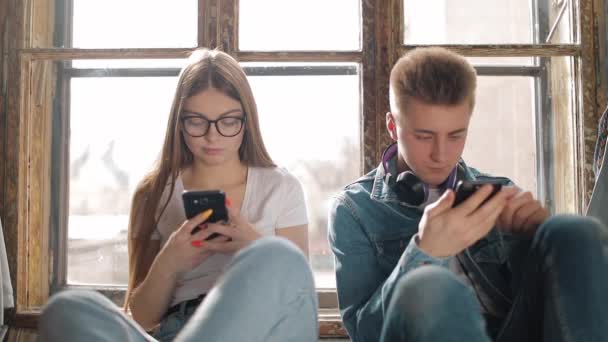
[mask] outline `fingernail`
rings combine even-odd
[[[225,202],[226,206],[230,207],[232,204],[230,199],[228,198],[226,198]]]
[[[201,240],[193,240],[192,242],[191,240],[191,245],[195,247],[202,247],[203,245],[203,241]]]
[[[208,209],[203,212],[203,220],[206,220],[212,215],[213,211],[212,209]]]

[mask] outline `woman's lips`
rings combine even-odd
[[[219,148],[203,148],[203,152],[206,154],[211,155],[217,155],[222,153],[223,149]]]

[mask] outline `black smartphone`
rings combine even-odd
[[[212,223],[224,221],[228,220],[227,210],[225,203],[225,193],[220,190],[212,190],[210,191],[184,191],[182,194],[182,198],[186,216],[189,219],[208,209],[212,209],[213,211],[212,215],[208,218],[206,222]],[[213,233],[204,240],[210,240],[220,235],[221,234]],[[196,227],[191,234],[195,234],[202,228]]]
[[[500,191],[502,187],[508,185],[510,181],[506,178],[491,178],[493,179],[471,180],[462,180],[457,183],[455,190],[455,198],[452,208],[460,204],[470,197],[473,193],[486,184],[490,184],[494,187],[491,193],[482,203],[482,205]]]

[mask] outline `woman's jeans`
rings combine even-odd
[[[585,342],[608,341],[608,231],[597,220],[584,217],[570,216],[557,216],[546,221],[537,231],[521,267],[521,274],[513,276],[522,277],[509,314],[504,320],[501,330],[494,340],[501,342],[518,341]],[[409,342],[432,341],[449,341],[489,342],[479,304],[472,289],[464,284],[460,279],[447,269],[436,266],[423,266],[406,274],[399,280],[386,314],[381,341],[405,341]]]
[[[293,244],[283,238],[267,237],[255,242],[237,254],[216,285],[207,295],[194,313],[180,311],[166,317],[161,324],[160,330],[152,337],[107,298],[94,291],[64,291],[53,296],[44,309],[39,324],[40,341],[158,341],[242,341],[318,341],[317,300],[312,273],[305,257]]]

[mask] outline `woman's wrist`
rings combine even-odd
[[[176,281],[178,272],[177,267],[175,267],[166,253],[164,249],[162,249],[157,256],[153,262],[150,269],[150,273],[155,274],[167,280]]]

